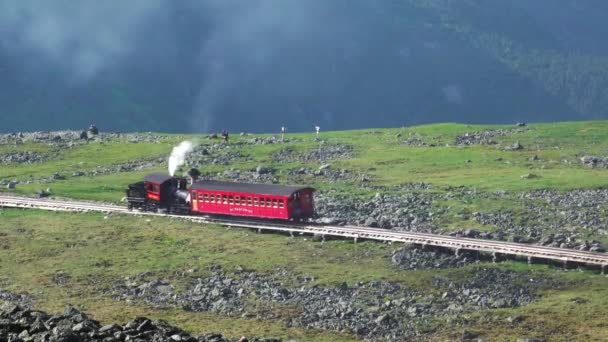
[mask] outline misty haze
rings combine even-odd
[[[71,1],[0,1],[0,131],[78,129],[93,123],[109,131],[215,132],[221,130],[262,132],[277,131],[282,124],[292,131],[312,131],[317,124],[326,129],[400,126],[434,122],[503,123],[606,118],[608,111],[608,49],[604,43],[608,27],[608,2],[596,0],[582,1],[521,0],[485,2],[408,0],[388,1],[344,0],[246,0],[168,1],[152,0],[75,2]]]

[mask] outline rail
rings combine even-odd
[[[262,222],[249,220],[241,218],[229,219],[222,219],[203,216],[186,216],[134,211],[130,211],[126,207],[108,204],[68,200],[59,200],[31,198],[8,196],[0,196],[0,207],[4,207],[61,211],[96,211],[100,212],[180,218],[202,223],[217,224],[233,227],[283,232],[294,234],[311,234],[323,237],[328,236],[351,238],[356,241],[362,239],[408,243],[426,246],[434,246],[455,249],[457,253],[465,250],[489,253],[496,257],[503,255],[510,255],[527,257],[529,261],[536,259],[556,260],[566,263],[576,263],[601,266],[603,273],[608,266],[608,254],[602,253],[533,245],[518,243],[431,234],[374,228],[350,226],[320,225],[289,223]]]

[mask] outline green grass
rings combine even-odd
[[[353,341],[352,335],[288,328],[278,321],[269,322],[203,313],[184,312],[176,309],[156,309],[140,305],[131,306],[115,301],[100,292],[114,281],[145,272],[162,279],[167,279],[178,285],[186,279],[175,275],[190,269],[192,276],[204,276],[212,265],[219,265],[230,274],[238,267],[272,274],[277,268],[289,269],[292,274],[315,277],[312,286],[384,279],[398,282],[409,288],[428,292],[432,289],[433,276],[442,275],[456,281],[467,279],[479,267],[501,267],[523,272],[530,271],[536,277],[559,277],[566,284],[563,289],[546,291],[540,301],[522,308],[491,310],[466,315],[470,320],[469,329],[480,329],[490,340],[509,334],[508,327],[503,321],[509,315],[523,315],[527,322],[553,322],[549,325],[540,325],[531,331],[534,335],[553,336],[554,330],[561,326],[575,325],[576,317],[565,313],[584,313],[585,323],[567,332],[574,339],[583,336],[600,336],[606,332],[602,314],[608,306],[608,279],[589,272],[564,272],[548,266],[509,262],[499,265],[483,263],[456,269],[425,271],[399,271],[391,265],[388,256],[398,246],[372,242],[355,243],[345,240],[315,242],[305,237],[292,238],[275,234],[259,234],[246,230],[201,225],[173,219],[156,219],[152,222],[143,217],[113,215],[107,218],[97,213],[55,213],[12,209],[0,211],[0,284],[7,290],[28,293],[35,297],[38,308],[55,312],[70,304],[77,305],[102,322],[124,322],[137,315],[165,319],[196,333],[220,331],[234,337],[242,335],[269,336],[319,341]],[[454,332],[442,322],[433,336],[437,338],[452,337]],[[53,280],[54,275],[61,271],[68,275],[67,283],[58,286]],[[486,317],[498,317],[496,326],[491,329],[483,329]],[[589,298],[587,303],[573,305],[570,299],[576,297]],[[524,336],[527,330],[522,328],[516,332]]]
[[[428,285],[432,274],[428,272],[420,272],[414,277],[399,273],[388,265],[383,255],[393,248],[383,244],[371,243],[354,244],[348,241],[329,241],[323,244],[304,238],[293,238],[271,234],[257,234],[250,231],[198,225],[177,220],[163,219],[150,222],[145,218],[114,216],[104,219],[102,214],[72,214],[14,210],[0,211],[0,233],[3,242],[0,251],[1,283],[9,284],[8,290],[25,291],[34,295],[39,308],[57,311],[69,303],[80,306],[97,318],[107,321],[123,321],[135,314],[144,314],[176,323],[196,332],[223,331],[234,337],[242,335],[259,335],[293,337],[309,340],[352,340],[348,336],[332,333],[290,329],[277,322],[261,322],[233,317],[219,317],[206,313],[190,313],[141,307],[131,307],[98,294],[97,289],[109,286],[113,281],[145,272],[150,272],[158,277],[180,281],[175,275],[176,271],[195,270],[193,276],[204,275],[211,265],[220,265],[228,272],[233,272],[237,265],[249,269],[271,273],[278,268],[288,269],[297,274],[316,277],[315,284],[334,284],[345,281],[351,282],[381,279],[397,280],[412,286]],[[68,284],[58,285],[53,282],[53,277],[59,270],[69,275]]]
[[[296,274],[315,277],[315,284],[350,283],[382,279],[396,281],[415,289],[428,290],[435,274],[464,279],[474,271],[474,267],[437,271],[398,271],[390,265],[390,254],[397,246],[371,242],[355,243],[343,240],[328,241],[322,244],[308,239],[207,226],[166,219],[148,222],[145,218],[114,216],[104,219],[102,214],[72,214],[0,209],[0,285],[9,290],[33,294],[40,309],[59,311],[68,303],[76,304],[103,321],[125,321],[138,314],[162,318],[196,332],[222,331],[236,338],[242,335],[275,336],[317,341],[352,340],[349,335],[289,328],[278,322],[267,322],[208,314],[126,305],[99,294],[98,288],[107,286],[114,280],[144,272],[180,283],[176,272],[195,269],[194,275],[204,275],[211,265],[220,265],[229,273],[239,266],[262,272],[285,268]],[[321,135],[326,144],[346,144],[353,147],[355,158],[331,161],[332,169],[346,169],[372,176],[371,184],[379,189],[369,189],[357,180],[330,183],[323,177],[306,177],[303,182],[336,195],[368,198],[386,186],[415,182],[429,182],[433,188],[422,191],[445,195],[450,187],[464,187],[486,193],[503,190],[510,194],[537,189],[562,190],[605,187],[608,182],[607,170],[584,168],[579,159],[584,153],[608,157],[608,121],[530,124],[525,131],[509,136],[494,138],[498,145],[454,146],[456,135],[488,129],[515,128],[511,126],[481,126],[450,123],[400,128],[326,132]],[[501,340],[508,336],[542,336],[557,340],[599,340],[608,333],[603,317],[608,306],[607,279],[589,272],[562,272],[547,266],[529,266],[524,263],[510,262],[499,266],[520,271],[530,270],[569,281],[563,289],[547,291],[539,301],[521,308],[494,310],[466,315],[466,327],[491,340]],[[149,172],[166,170],[166,165],[159,164],[149,169],[88,177],[71,177],[72,172],[93,170],[98,167],[167,156],[173,146],[185,139],[196,139],[203,145],[220,143],[197,135],[170,135],[159,143],[128,143],[124,137],[107,143],[94,142],[59,151],[44,144],[0,145],[0,154],[26,150],[53,154],[53,159],[43,163],[27,165],[1,165],[0,179],[34,180],[47,177],[58,171],[68,178],[44,183],[19,184],[16,189],[4,192],[26,195],[51,187],[55,196],[112,202],[120,202],[127,184],[140,180]],[[287,170],[301,167],[317,169],[321,162],[299,162],[277,163],[271,154],[287,147],[303,153],[319,147],[312,134],[288,134],[299,141],[282,144],[251,145],[243,143],[255,136],[233,137],[228,150],[247,156],[228,165],[213,165],[206,159],[200,171],[213,174],[229,169],[250,170],[259,165],[274,167],[279,183],[290,183]],[[470,218],[473,212],[512,211],[517,219],[524,215],[526,203],[511,197],[465,197],[437,199],[433,206],[446,210],[435,219],[441,229],[448,231],[465,227],[491,231],[497,228],[480,224]],[[433,337],[439,340],[459,338],[459,330],[440,320]],[[398,139],[408,139],[410,135],[437,146],[413,147],[400,144]],[[52,278],[60,270],[70,275],[68,286],[55,285]],[[500,148],[518,141],[525,147],[520,151],[505,151]],[[511,315],[523,315],[523,323],[515,326],[505,320]],[[571,301],[576,297],[590,299],[578,305]],[[540,175],[533,179],[520,179],[526,173]],[[605,236],[588,236],[605,241]],[[408,190],[389,190],[407,194]],[[541,162],[531,161],[535,155]]]
[[[510,126],[483,126],[456,124],[440,124],[390,129],[326,132],[321,135],[327,144],[349,144],[354,147],[355,158],[330,162],[333,168],[342,168],[373,176],[373,184],[390,186],[410,182],[427,182],[439,187],[462,185],[485,191],[522,191],[534,189],[552,189],[561,190],[604,187],[608,180],[605,170],[585,168],[579,160],[581,154],[594,154],[602,156],[608,154],[608,139],[604,133],[608,128],[608,121],[530,124],[526,131],[503,137],[496,137],[497,145],[454,146],[455,137],[460,134],[488,129],[514,128]],[[81,178],[70,176],[74,171],[93,170],[99,166],[115,165],[131,161],[167,156],[174,145],[185,138],[196,139],[203,145],[219,143],[201,136],[174,136],[159,143],[129,143],[124,139],[103,143],[84,144],[60,151],[53,160],[43,163],[24,165],[3,165],[0,169],[0,179],[40,179],[58,172],[68,177],[67,181],[54,181],[42,184],[35,183],[18,187],[17,193],[26,194],[50,186],[57,196],[118,201],[125,186],[147,172],[165,170],[165,165],[138,172]],[[289,134],[287,138],[297,138],[299,142],[265,145],[251,145],[243,144],[250,136],[232,138],[230,149],[248,156],[250,160],[238,160],[228,166],[222,165],[204,164],[201,171],[215,173],[230,168],[249,170],[261,165],[271,166],[278,170],[277,178],[283,183],[287,183],[287,170],[299,167],[317,168],[322,162],[302,163],[298,162],[278,163],[272,160],[271,154],[287,147],[303,152],[319,147],[312,134]],[[312,185],[322,189],[334,188],[346,192],[357,190],[357,182],[328,183],[321,177],[308,178]],[[434,147],[412,147],[398,143],[397,132],[404,140],[413,132],[422,139],[438,145]],[[29,143],[19,146],[0,146],[0,153],[6,153],[16,148],[20,150],[49,151],[49,146]],[[510,144],[518,140],[525,148],[520,151],[505,151],[500,148]],[[541,176],[533,179],[520,179],[529,172]],[[536,155],[542,162],[530,161]]]

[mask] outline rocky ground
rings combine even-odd
[[[227,342],[234,341],[217,334],[210,334],[196,337],[181,329],[171,325],[161,320],[153,320],[143,317],[137,317],[123,325],[111,324],[102,326],[98,321],[91,319],[84,313],[73,307],[67,307],[62,314],[52,315],[45,312],[18,305],[8,305],[0,309],[0,340],[5,341],[23,342],[54,341],[105,341],[140,341],[175,342],[179,341],[192,342]],[[266,342],[279,341],[272,339],[249,339],[242,337],[239,342],[253,341]]]
[[[432,232],[438,229],[432,222],[432,207],[433,195],[424,193],[394,194],[386,194],[378,193],[367,201],[356,200],[347,196],[333,197],[318,194],[315,198],[316,209],[319,223],[345,223],[373,227],[390,228],[399,227],[399,229]]]
[[[0,164],[29,164],[40,163],[59,158],[63,150],[90,143],[103,143],[119,138],[129,143],[158,143],[169,138],[168,136],[131,133],[127,134],[115,133],[101,133],[93,135],[89,134],[86,139],[81,138],[82,131],[54,131],[52,132],[40,132],[18,133],[0,134],[0,145],[20,145],[24,143],[31,142],[48,145],[52,149],[47,152],[19,151],[0,153]],[[0,185],[13,187],[19,184],[42,183],[47,183],[71,177],[94,176],[124,172],[128,172],[151,168],[167,162],[165,157],[130,161],[125,163],[112,165],[100,165],[92,169],[88,169],[67,173],[58,172],[44,177],[21,179],[0,180]]]
[[[8,179],[0,180],[0,186],[7,186],[12,183],[12,186],[16,186],[20,184],[45,183],[50,183],[57,180],[63,180],[67,178],[80,177],[87,177],[104,175],[109,174],[115,174],[123,172],[130,172],[153,168],[166,163],[166,159],[162,157],[144,160],[130,161],[125,163],[110,165],[101,165],[89,170],[76,171],[68,173],[57,172],[47,176],[37,178],[17,179],[6,180]]]
[[[26,294],[18,294],[6,291],[0,288],[0,303],[3,302],[29,307],[32,305],[32,299]]]
[[[27,142],[32,142],[46,144],[53,146],[72,146],[76,144],[85,144],[91,141],[107,141],[119,138],[124,139],[130,143],[152,142],[153,143],[168,139],[168,136],[150,134],[128,133],[106,133],[102,132],[97,134],[88,134],[86,138],[81,137],[84,131],[75,131],[65,130],[67,131],[37,132],[21,132],[4,134],[0,134],[0,144],[13,144],[18,145]]]
[[[401,133],[398,133],[395,137],[398,139],[399,143],[404,145],[416,147],[428,146],[432,147],[437,145],[433,143],[428,143],[421,135],[414,132],[410,132],[407,136],[404,137]]]
[[[271,275],[241,270],[230,276],[218,267],[214,268],[209,276],[186,280],[190,285],[182,292],[176,291],[174,286],[168,281],[152,279],[146,274],[117,281],[106,293],[119,300],[134,304],[140,302],[159,307],[175,307],[193,311],[206,311],[249,318],[283,321],[287,326],[351,332],[363,338],[374,340],[381,339],[395,341],[422,335],[431,332],[430,319],[473,312],[488,308],[514,307],[532,302],[540,289],[550,286],[555,289],[560,284],[551,279],[535,279],[529,274],[490,268],[480,268],[464,281],[454,281],[446,278],[436,277],[431,288],[423,293],[389,281],[360,282],[352,284],[343,283],[337,286],[310,286],[311,278],[293,275],[283,269]],[[420,267],[444,267],[466,263],[463,259],[448,261],[451,257],[433,254],[437,264],[427,261],[421,262]],[[404,265],[403,259],[422,260],[421,256],[406,255],[392,260]]]
[[[452,253],[447,253],[446,251],[436,250],[432,250],[428,247],[425,249],[415,248],[407,246],[393,252],[391,259],[392,263],[401,269],[406,270],[419,270],[434,269],[459,267],[478,262],[480,260],[472,255],[464,253],[457,256]]]
[[[488,145],[499,144],[495,138],[512,136],[514,134],[524,132],[528,130],[527,128],[510,128],[508,129],[504,129],[488,130],[463,134],[456,137],[454,144],[457,145],[479,145],[481,144]]]
[[[496,193],[478,192],[466,189],[449,189],[444,193],[412,192],[405,194],[386,194],[378,193],[367,200],[359,200],[347,197],[326,195],[321,193],[316,196],[317,221],[321,223],[338,223],[425,232],[441,232],[441,224],[451,212],[443,205],[443,201],[455,199],[466,202],[482,199],[515,201],[523,204],[522,211],[502,210],[466,213],[458,213],[459,219],[472,219],[493,229],[489,232],[481,232],[475,229],[467,229],[450,232],[455,235],[532,243],[600,252],[604,250],[600,242],[586,238],[590,235],[597,236],[608,236],[608,190],[575,190],[566,192],[548,191],[537,191],[511,194],[502,192]]]
[[[352,146],[343,144],[330,144],[321,142],[318,148],[305,152],[299,152],[291,147],[287,147],[273,154],[272,159],[277,162],[301,162],[306,163],[310,162],[325,163],[332,160],[346,159],[354,157]]]
[[[43,162],[49,160],[51,157],[51,155],[46,153],[39,153],[31,151],[18,151],[20,152],[15,152],[0,154],[0,164],[30,164]]]
[[[608,157],[601,157],[589,155],[586,155],[580,158],[580,159],[583,165],[592,168],[608,168]]]

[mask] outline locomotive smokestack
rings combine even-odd
[[[187,173],[189,177],[190,183],[191,184],[192,184],[197,181],[201,173],[198,169],[194,168],[191,168]]]

